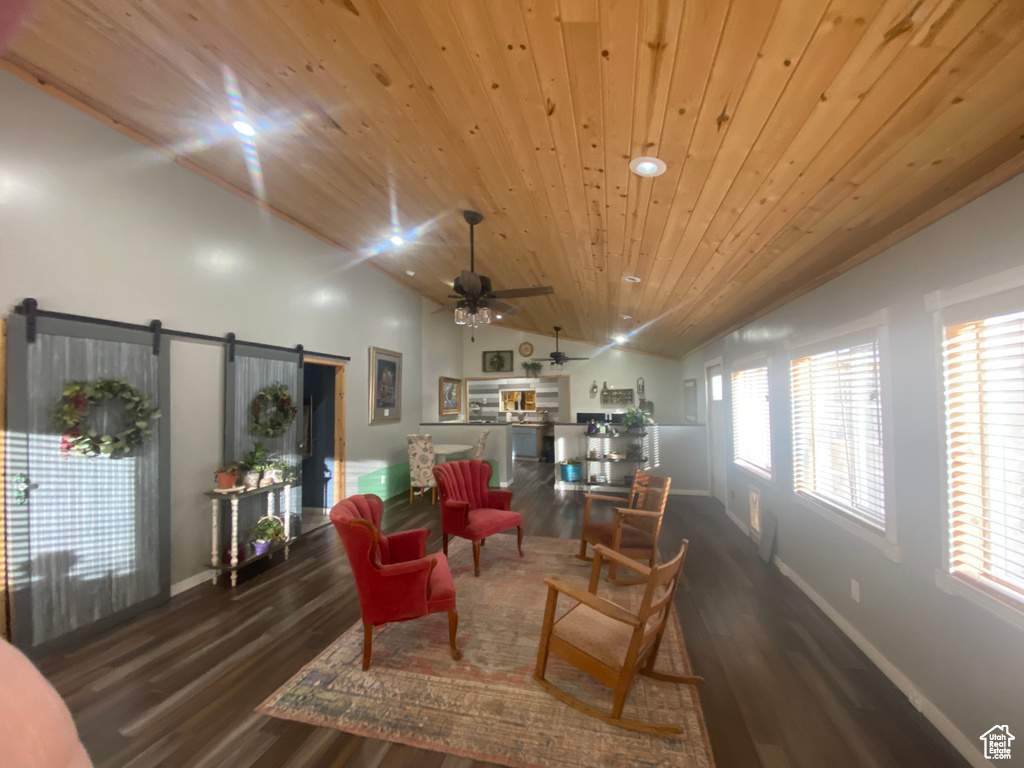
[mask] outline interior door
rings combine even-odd
[[[724,403],[724,392],[723,369],[721,363],[706,367],[707,414],[709,443],[710,494],[726,504],[726,480],[727,454]]]
[[[169,400],[169,344],[157,345],[149,332],[74,321],[17,315],[8,320],[6,492],[13,643],[30,653],[40,653],[58,643],[66,643],[170,598],[170,438],[167,408]],[[118,377],[149,396],[164,418],[150,420],[151,438],[122,458],[62,454],[60,429],[55,422],[54,411],[70,381],[91,381]],[[124,428],[124,408],[116,399],[89,404],[86,423],[100,435],[115,434]]]
[[[303,379],[299,352],[286,352],[245,345],[231,345],[226,356],[224,462],[238,461],[259,442],[279,458],[284,458],[299,474],[289,493],[289,507],[292,515],[290,534],[297,537],[301,534],[301,486],[303,419],[296,417],[281,436],[271,438],[254,435],[251,430],[252,404],[260,390],[272,384],[283,384],[287,386],[293,402],[298,407],[303,401]],[[239,510],[240,544],[245,545],[247,532],[262,517],[267,514],[266,498],[257,496],[241,500]],[[225,515],[222,520],[220,541],[227,547],[230,536]],[[279,516],[285,514],[279,506],[275,511]]]

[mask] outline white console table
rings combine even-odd
[[[287,560],[290,546],[294,539],[291,535],[291,504],[290,495],[291,483],[276,483],[257,488],[234,491],[208,491],[204,494],[211,499],[212,513],[211,529],[212,535],[211,563],[214,573],[212,581],[216,585],[220,572],[230,573],[232,587],[236,586],[239,569],[269,556],[283,548]],[[238,522],[239,503],[241,499],[261,495],[266,495],[267,516],[275,516],[282,519],[284,536],[284,541],[273,543],[266,553],[239,561]],[[220,517],[225,507],[225,501],[230,507],[231,537],[230,564],[221,563]],[[281,510],[282,514],[275,515],[275,508]]]

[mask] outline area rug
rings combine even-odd
[[[628,697],[624,717],[683,725],[681,736],[654,736],[613,727],[575,710],[553,697],[532,679],[547,591],[544,576],[553,573],[586,587],[591,565],[572,557],[578,543],[562,539],[527,537],[523,543],[525,558],[518,557],[514,534],[489,538],[481,552],[481,577],[474,577],[470,543],[457,538],[450,547],[449,563],[455,580],[459,618],[457,644],[464,654],[460,663],[450,659],[446,614],[388,625],[374,632],[371,669],[362,672],[362,626],[356,624],[259,707],[264,714],[481,760],[526,768],[568,766],[575,768],[657,766],[712,767],[713,761],[696,689],[638,676]],[[610,710],[611,690],[552,656],[548,665],[548,678],[573,695]],[[677,619],[671,617],[656,669],[671,674],[689,674],[689,665]],[[642,588],[604,585],[600,593],[629,609],[638,605]],[[574,602],[563,596],[559,600],[559,614],[566,612]]]

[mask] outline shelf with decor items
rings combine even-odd
[[[645,434],[638,432],[623,431],[612,433],[589,435],[584,435],[585,449],[582,459],[584,463],[583,483],[592,486],[624,488],[631,487],[633,475],[636,469],[647,464],[649,460],[644,442]],[[622,439],[628,439],[633,441],[623,448]]]
[[[291,544],[297,539],[291,535],[291,504],[290,491],[294,484],[290,482],[269,484],[256,488],[223,489],[207,491],[204,495],[211,499],[211,524],[212,542],[210,567],[215,571],[211,581],[216,585],[220,572],[230,572],[232,588],[236,586],[238,570],[260,560],[268,558],[277,551],[283,550],[287,560]],[[271,542],[267,551],[242,558],[238,557],[240,550],[248,552],[247,544],[239,542],[239,503],[242,498],[266,495],[267,517],[281,519],[283,539]],[[229,562],[222,562],[220,535],[220,517],[226,508],[230,510],[230,537]],[[274,514],[279,509],[281,514]]]

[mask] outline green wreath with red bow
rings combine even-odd
[[[267,438],[279,437],[285,433],[296,417],[297,409],[292,403],[291,395],[286,385],[280,384],[272,384],[260,390],[252,402],[251,411],[250,432],[255,435]]]
[[[72,381],[68,383],[55,410],[55,420],[62,431],[60,449],[62,455],[78,455],[90,457],[104,454],[111,458],[120,458],[129,454],[135,446],[148,442],[152,435],[149,422],[160,417],[158,409],[150,406],[150,397],[120,378],[110,378],[91,381]],[[89,407],[97,402],[118,399],[123,403],[125,414],[124,429],[116,434],[101,435],[88,424]]]

